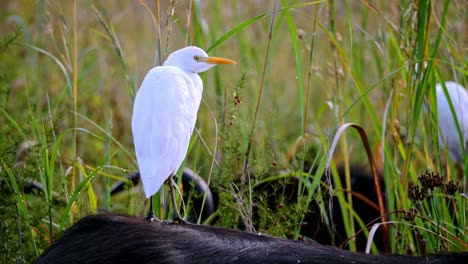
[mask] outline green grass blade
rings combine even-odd
[[[8,120],[15,128],[21,136],[23,140],[26,140],[27,138],[24,132],[19,125],[11,115],[7,113],[3,107],[0,107],[0,110],[3,114]]]
[[[86,176],[79,184],[71,196],[64,211],[60,220],[59,228],[59,232],[62,232],[71,209],[74,203],[77,199],[80,193],[92,178],[97,175],[97,174],[102,168],[102,166],[99,166]],[[74,165],[82,169],[82,166],[78,164]]]
[[[21,214],[22,214],[24,218],[28,223],[30,215],[31,214],[29,214],[25,204],[26,202],[22,194],[22,192],[19,188],[15,178],[11,170],[7,164],[6,164],[2,158],[0,158],[2,165],[3,170],[5,171],[10,181],[13,190],[17,198],[17,205]]]

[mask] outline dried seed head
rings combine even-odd
[[[395,236],[397,241],[400,241],[402,238],[402,234],[400,230],[396,230]]]
[[[415,208],[413,207],[408,210],[409,211],[404,211],[404,217],[403,215],[404,220],[411,222],[413,222],[418,212],[419,211]]]
[[[413,185],[409,187],[408,192],[408,196],[411,200],[418,201],[423,201],[427,196],[427,189],[423,187],[423,188],[420,189],[418,185]]]
[[[453,180],[453,179],[448,182],[442,185],[442,189],[443,193],[448,194],[446,195],[453,196],[455,194],[458,189],[458,182],[455,183]]]
[[[430,172],[426,171],[418,176],[418,180],[419,180],[423,188],[426,188],[431,191],[437,187],[441,187],[443,184],[443,177],[437,172]]]

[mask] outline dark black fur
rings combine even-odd
[[[227,229],[209,226],[188,224],[170,225],[163,225],[157,222],[149,223],[143,219],[109,214],[100,214],[86,217],[64,232],[62,236],[36,260],[36,264],[47,263],[51,264],[56,263],[245,263],[249,264],[258,263],[376,263],[409,263],[413,264],[424,263],[465,263],[468,253],[463,253],[425,257],[393,256],[377,256],[355,253],[315,243],[288,240]]]

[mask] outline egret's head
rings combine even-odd
[[[214,57],[210,57],[201,49],[194,46],[191,46],[178,50],[170,54],[162,66],[174,66],[179,68],[187,72],[197,73],[205,71],[219,64],[235,64],[236,62],[232,60],[223,58]]]

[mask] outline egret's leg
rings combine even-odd
[[[177,206],[174,184],[174,181],[173,176],[175,175],[171,175],[168,180],[169,180],[170,195],[171,195],[173,209],[174,213],[171,221],[165,222],[168,223],[173,223],[177,222],[186,224],[189,222],[187,222],[180,217],[179,212]]]
[[[153,205],[153,196],[152,196],[148,199],[150,199],[150,203],[148,215],[145,218],[147,221],[152,222],[157,219],[155,216]]]

